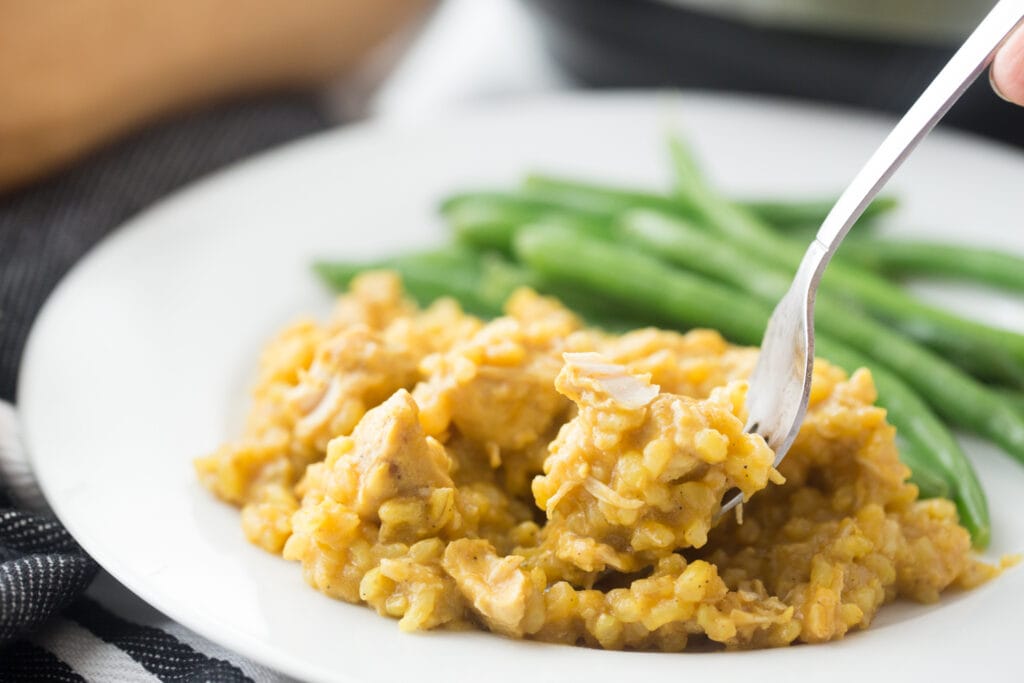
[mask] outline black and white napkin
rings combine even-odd
[[[103,573],[45,507],[21,446],[14,402],[20,358],[34,317],[60,278],[89,248],[135,213],[184,184],[236,160],[330,125],[316,99],[301,97],[278,97],[227,105],[161,123],[95,154],[57,177],[16,193],[0,197],[0,681],[279,681],[285,678],[203,639],[144,604]]]

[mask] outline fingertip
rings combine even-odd
[[[995,93],[1000,97],[1007,101],[1024,106],[1024,29],[1019,28],[1008,40],[998,52],[993,62],[990,72],[990,82]]]
[[[995,69],[994,67],[989,70],[989,81],[992,91],[1001,99],[1010,103],[1014,103],[1002,90],[1000,84],[995,76]]]

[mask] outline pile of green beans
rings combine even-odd
[[[676,139],[671,146],[676,183],[671,193],[626,188],[540,174],[528,175],[520,187],[505,191],[462,192],[448,197],[440,207],[454,238],[451,246],[366,263],[318,262],[315,271],[334,289],[343,290],[358,272],[383,268],[399,271],[410,295],[424,305],[443,295],[456,298],[468,312],[485,317],[499,316],[506,298],[522,285],[559,298],[591,324],[617,331],[650,324],[682,330],[698,327],[715,328],[734,343],[758,345],[772,308],[788,287],[810,232],[821,223],[834,201],[826,197],[792,201],[727,198],[709,184],[686,145]],[[923,497],[951,497],[976,547],[985,547],[991,535],[987,501],[974,469],[946,424],[978,434],[1024,464],[1024,336],[966,319],[912,297],[896,280],[907,275],[967,280],[1012,291],[1024,291],[1024,259],[1001,252],[953,245],[888,240],[872,231],[878,220],[898,206],[896,200],[885,196],[872,203],[824,277],[816,309],[816,353],[850,372],[865,366],[872,371],[880,404],[897,430],[899,451]]]

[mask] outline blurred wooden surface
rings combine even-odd
[[[32,0],[0,0],[0,192],[32,181],[126,131],[155,118],[217,100],[259,91],[296,89],[328,81],[354,67],[367,52],[422,12],[431,0],[229,0],[64,0],[55,3]]]

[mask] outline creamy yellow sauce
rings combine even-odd
[[[899,597],[930,603],[949,587],[972,587],[998,571],[976,559],[951,501],[920,501],[899,455],[867,370],[848,375],[824,361],[816,362],[808,416],[785,462],[775,471],[772,452],[760,437],[743,433],[745,393],[757,350],[728,345],[715,331],[670,332],[648,328],[617,336],[591,330],[555,301],[523,289],[510,298],[506,316],[486,323],[445,299],[422,311],[404,297],[396,275],[380,272],[360,276],[325,324],[302,320],[276,336],[262,356],[249,419],[242,437],[195,462],[199,478],[215,495],[241,508],[242,530],[253,543],[301,564],[306,581],[331,597],[369,605],[407,630],[478,627],[514,637],[601,647],[677,651],[711,642],[735,649],[832,640],[869,625],[879,608]],[[741,515],[713,522],[724,494],[736,487],[748,498]]]

